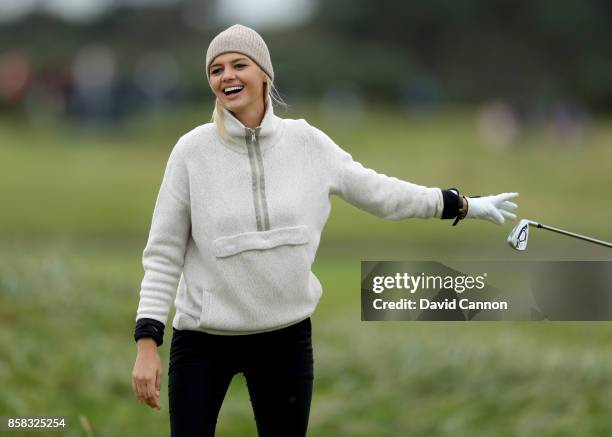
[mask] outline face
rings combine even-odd
[[[254,61],[245,55],[238,53],[225,53],[216,57],[211,63],[209,70],[209,83],[219,102],[226,108],[234,113],[238,113],[257,108],[263,108],[264,101],[263,96],[264,83],[267,79],[265,74]]]

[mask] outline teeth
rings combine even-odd
[[[233,87],[229,87],[224,89],[224,91],[225,93],[236,90],[240,90],[244,87],[242,86],[235,86]]]

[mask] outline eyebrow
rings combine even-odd
[[[238,61],[246,61],[247,59],[243,57],[239,58],[237,58],[231,61],[231,63],[234,63]],[[210,66],[211,69],[218,66],[223,66],[220,64],[214,64]]]

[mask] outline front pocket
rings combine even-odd
[[[217,281],[220,289],[215,290],[214,310],[209,314],[210,323],[220,329],[237,330],[252,330],[272,328],[309,315],[318,301],[320,290],[311,290],[311,261],[308,249],[308,228],[303,226],[272,229],[268,231],[244,233],[216,239],[212,244],[216,258]]]
[[[279,228],[266,231],[242,233],[237,235],[219,238],[213,241],[213,249],[216,257],[221,258],[231,256],[249,250],[264,250],[283,245],[300,245],[308,243],[308,235],[306,226],[291,227]]]

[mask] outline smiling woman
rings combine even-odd
[[[232,112],[241,114],[245,126],[253,128],[258,126],[264,111],[265,94],[267,81],[271,79],[257,64],[239,53],[225,53],[216,57],[212,66],[208,69],[210,85],[217,99],[216,106],[221,105]]]
[[[234,374],[245,375],[259,436],[305,436],[307,431],[314,376],[310,317],[322,296],[322,285],[311,270],[324,226],[331,211],[331,195],[338,195],[346,201],[381,218],[396,220],[414,217],[451,219],[482,218],[501,224],[506,218],[514,219],[512,199],[517,193],[477,198],[467,199],[456,190],[421,186],[378,173],[359,164],[324,133],[303,120],[281,119],[274,114],[272,102],[274,71],[267,46],[257,31],[236,24],[214,37],[206,54],[206,74],[216,99],[212,122],[197,127],[179,139],[170,156],[154,210],[149,239],[143,254],[144,270],[134,336],[139,346],[133,373],[134,390],[138,399],[159,409],[161,364],[156,347],[162,344],[165,325],[177,286],[168,382],[170,420],[172,436],[214,436],[219,410]]]
[[[207,67],[206,73],[209,80],[209,84],[216,97],[215,106],[212,119],[222,137],[229,138],[223,120],[223,107],[235,114],[241,114],[239,117],[246,127],[254,128],[258,126],[264,112],[264,106],[268,96],[273,102],[283,103],[273,84],[274,72],[268,49],[262,38],[253,38],[249,28],[235,24],[212,41],[207,53],[206,63]],[[225,37],[230,34],[235,39],[242,39],[249,45],[250,57],[241,51],[232,52],[232,47],[237,47],[236,42]],[[237,87],[242,87],[236,93]]]

